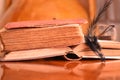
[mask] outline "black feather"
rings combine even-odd
[[[96,26],[100,19],[102,15],[108,8],[111,4],[112,2],[112,0],[107,0],[103,6],[99,11],[97,16],[95,16],[95,17],[89,26],[87,35],[85,37],[86,44],[90,47],[91,50],[95,52],[95,54],[99,56],[101,59],[101,61],[105,61],[105,57],[104,56],[101,52],[101,47],[98,42],[97,36],[95,36],[96,31],[95,33],[95,31],[97,27],[98,26]],[[108,30],[107,28],[105,32]]]
[[[103,13],[108,9],[112,2],[112,0],[107,0],[104,4],[103,6],[99,11],[97,15],[98,16],[95,16],[93,20],[90,24],[88,30],[88,34],[86,35],[90,36],[94,36],[95,34],[95,32],[94,32],[97,27],[98,26],[96,26],[100,19]]]

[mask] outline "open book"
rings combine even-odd
[[[14,51],[10,52],[4,56],[4,57],[0,59],[0,61],[15,61],[26,60],[30,60],[37,59],[46,58],[60,56],[65,56],[66,59],[70,60],[74,60],[74,58],[70,57],[67,58],[67,54],[68,56],[72,54],[69,54],[69,52],[74,52],[73,55],[75,55],[81,58],[96,58],[100,59],[99,58],[98,56],[94,54],[94,52],[89,49],[85,43],[82,43],[78,45],[73,48],[67,47],[59,47],[39,49],[28,50]],[[120,59],[120,46],[116,47],[114,47],[120,44],[119,42],[116,42],[112,41],[114,42],[109,41],[105,42],[107,41],[100,41],[99,40],[100,44],[105,44],[101,46],[103,47],[102,52],[106,59]],[[108,46],[111,45],[110,47]]]
[[[0,44],[1,47],[0,48],[1,51],[0,56],[1,56],[0,61],[13,61],[28,60],[44,58],[59,56],[63,56],[67,59],[69,60],[73,60],[75,58],[69,58],[69,54],[70,56],[72,51],[72,56],[77,56],[76,58],[80,59],[85,58],[99,58],[98,56],[94,54],[94,52],[90,50],[88,46],[85,44],[84,37],[81,26],[79,24],[83,21],[79,20],[72,20],[64,21],[56,20],[54,21],[46,21],[22,22],[8,23],[5,27],[7,30],[0,32],[1,39]],[[105,56],[105,58],[112,59],[120,59],[120,53],[119,55],[120,49],[120,45],[119,47],[120,42],[110,41],[99,41],[102,47],[102,51]]]

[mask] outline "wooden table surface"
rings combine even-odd
[[[0,80],[120,80],[120,60],[108,60],[104,63],[98,60],[91,60],[73,61],[60,60],[50,59],[42,59],[40,60],[16,62],[0,62]]]

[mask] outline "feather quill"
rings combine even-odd
[[[95,54],[101,58],[101,61],[105,61],[105,57],[104,56],[101,52],[101,47],[98,42],[97,37],[96,35],[95,37],[96,31],[95,31],[97,27],[96,25],[99,21],[102,15],[108,8],[111,4],[112,2],[112,0],[107,0],[104,4],[103,6],[99,11],[97,15],[96,17],[95,15],[95,17],[89,26],[87,35],[85,37],[86,44],[89,46],[92,51],[94,51]],[[108,29],[105,30],[105,31],[106,32]],[[103,34],[103,33],[102,32],[102,34]]]
[[[101,7],[98,13],[96,17],[95,15],[95,17],[91,23],[90,24],[88,30],[87,36],[91,36],[91,37],[95,36],[95,32],[94,32],[97,27],[96,25],[99,21],[103,13],[108,9],[112,2],[112,0],[107,0],[104,4],[102,8]]]

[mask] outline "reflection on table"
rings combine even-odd
[[[0,80],[33,80],[119,80],[120,78],[120,60],[110,60],[103,63],[97,60],[91,60],[75,61],[71,61],[57,60],[53,60],[47,59],[49,60],[37,60],[33,61],[17,62],[4,62],[0,63]]]

